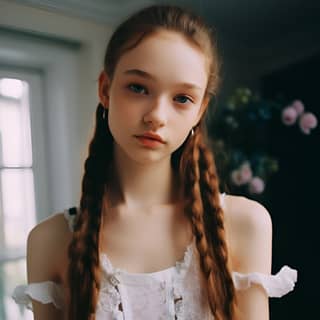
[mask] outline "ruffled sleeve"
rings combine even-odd
[[[269,297],[281,297],[294,289],[295,283],[297,280],[297,270],[291,268],[287,266],[283,266],[279,272],[275,275],[268,275],[261,273],[256,272],[245,274],[234,272],[232,273],[233,281],[235,285],[236,289],[243,290],[249,288],[253,284],[259,284],[264,288],[267,293]]]
[[[63,309],[64,305],[64,292],[62,287],[54,282],[50,281],[44,281],[46,282],[33,283],[26,285],[20,285],[15,288],[12,297],[17,304],[24,306],[28,309],[32,310],[32,303],[31,298],[44,304],[53,303],[55,307],[59,309]]]

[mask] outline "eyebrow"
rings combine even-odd
[[[156,81],[156,78],[147,72],[139,69],[131,69],[124,71],[124,74],[132,75],[136,75],[153,81]],[[200,90],[202,89],[198,86],[192,83],[182,82],[184,83],[180,83],[176,86],[182,86],[188,89],[193,89]]]

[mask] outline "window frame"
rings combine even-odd
[[[32,166],[28,168],[31,168],[33,172],[34,180],[35,205],[36,213],[41,212],[48,212],[49,205],[48,202],[48,186],[47,151],[46,144],[47,134],[45,130],[43,100],[43,92],[41,84],[43,80],[43,76],[40,72],[15,70],[11,68],[0,67],[0,78],[13,78],[28,82],[29,87],[30,124],[31,130],[32,152]],[[12,167],[3,166],[0,162],[0,170],[7,169],[15,169]],[[27,168],[27,167],[22,166],[14,168]],[[36,214],[36,219],[38,222],[38,217]],[[2,259],[0,255],[0,262]],[[11,254],[9,255],[13,258]]]

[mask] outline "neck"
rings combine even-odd
[[[143,208],[171,204],[178,202],[180,197],[178,173],[174,172],[171,166],[171,162],[170,157],[162,159],[158,161],[146,163],[139,163],[131,159],[122,151],[118,148],[115,148],[114,157],[114,169],[112,173],[112,187],[110,191],[110,204],[112,207],[120,205],[129,208]]]

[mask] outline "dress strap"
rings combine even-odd
[[[74,230],[75,219],[77,215],[79,210],[78,211],[77,207],[72,207],[68,209],[65,209],[64,212],[64,216],[68,223],[69,229],[72,233]]]
[[[224,192],[219,194],[220,196],[220,204],[223,209],[225,208],[225,197],[226,193]]]

